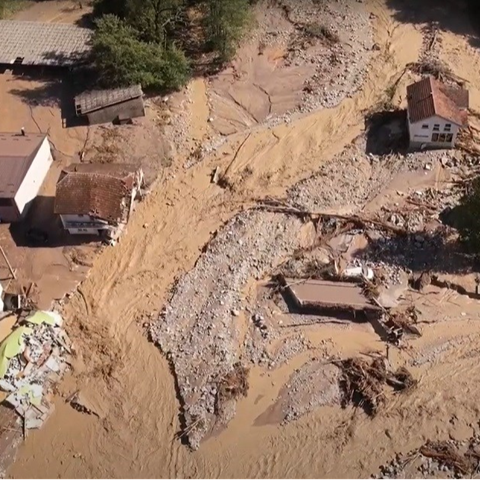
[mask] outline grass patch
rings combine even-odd
[[[0,19],[7,19],[11,17],[17,13],[33,5],[34,2],[31,0],[0,0]]]
[[[335,44],[340,42],[340,38],[337,33],[336,33],[330,28],[323,24],[313,23],[314,24],[309,24],[304,27],[304,31],[308,36],[326,40],[328,43]]]

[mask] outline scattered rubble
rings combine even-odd
[[[198,448],[201,440],[216,424],[215,414],[216,394],[220,380],[231,372],[241,355],[241,341],[245,320],[242,291],[250,278],[263,278],[284,257],[291,254],[302,245],[302,221],[288,216],[255,212],[246,212],[232,219],[213,240],[197,263],[196,267],[181,279],[177,285],[171,300],[159,320],[151,329],[151,336],[171,361],[177,380],[180,394],[184,404],[184,415],[187,427],[200,418],[196,428],[192,429],[187,437],[192,448]],[[239,317],[232,314],[235,309],[240,313]]]
[[[237,216],[225,225],[207,247],[193,269],[179,281],[167,306],[157,322],[151,324],[150,335],[170,360],[177,382],[185,427],[184,434],[192,448],[198,448],[203,439],[225,425],[234,416],[236,398],[230,399],[221,411],[217,407],[220,382],[233,372],[236,366],[259,365],[266,369],[274,369],[283,361],[310,348],[309,342],[298,338],[299,330],[293,330],[291,337],[280,331],[273,316],[245,298],[244,290],[249,282],[282,272],[292,278],[323,278],[331,276],[336,280],[349,269],[362,275],[347,280],[369,285],[369,292],[376,300],[371,302],[384,317],[378,321],[385,333],[385,340],[397,345],[409,335],[421,335],[413,312],[402,310],[388,311],[407,287],[408,276],[414,271],[428,271],[448,252],[451,228],[441,225],[439,213],[444,205],[455,205],[458,195],[454,184],[445,184],[442,189],[408,187],[398,193],[394,189],[374,207],[366,210],[394,179],[413,170],[423,175],[433,173],[423,168],[429,164],[432,170],[453,161],[455,153],[442,151],[383,155],[366,154],[366,137],[359,137],[352,146],[322,167],[319,173],[291,188],[286,199],[264,199],[252,209]],[[397,390],[408,390],[416,384],[406,370],[389,372],[381,359],[374,366],[353,360],[342,366],[344,401],[357,401],[373,415],[384,401],[386,384]],[[347,233],[350,239],[363,235],[366,244],[352,251],[347,242],[336,250],[330,241]],[[395,302],[379,309],[380,295],[391,288]],[[316,323],[318,318],[295,317],[299,327]],[[291,406],[291,411],[308,411],[300,406]],[[274,342],[285,345],[278,350],[273,349]],[[345,262],[340,266],[335,263],[339,258]]]
[[[11,334],[0,344],[0,389],[9,393],[4,402],[13,407],[23,420],[24,431],[33,428],[40,428],[52,412],[54,408],[51,397],[51,389],[60,379],[67,366],[68,356],[71,352],[71,346],[68,338],[62,327],[62,318],[57,312],[38,311],[30,315],[19,319]]]
[[[372,478],[473,478],[480,469],[480,435],[477,434],[466,440],[460,441],[456,440],[438,441],[429,440],[419,448],[411,451],[404,455],[398,454],[394,460],[380,467],[380,474]]]
[[[315,73],[305,82],[303,102],[298,109],[303,113],[312,112],[320,107],[331,108],[337,105],[346,97],[352,96],[361,86],[368,67],[373,47],[370,19],[363,3],[340,0],[336,2],[317,2],[313,0],[278,0],[288,18],[295,28],[289,40],[288,53],[286,60],[287,65],[300,65],[306,63],[315,65]]]
[[[293,373],[287,383],[283,388],[279,395],[282,403],[282,411],[284,424],[294,420],[320,407],[340,405],[342,396],[339,383],[341,371],[336,365],[323,359],[316,359],[307,363]]]

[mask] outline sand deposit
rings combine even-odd
[[[396,452],[410,452],[430,437],[446,437],[453,429],[445,420],[457,415],[460,430],[478,416],[476,384],[480,378],[476,349],[465,343],[437,363],[412,368],[421,385],[412,395],[392,396],[387,415],[380,411],[373,420],[337,406],[314,406],[311,412],[283,427],[261,426],[255,420],[277,402],[282,388],[295,370],[316,355],[308,349],[277,368],[259,367],[255,361],[250,369],[248,393],[242,390],[227,428],[205,440],[198,451],[190,453],[175,435],[184,432],[171,366],[156,346],[148,343],[138,323],[162,310],[170,301],[173,313],[166,312],[167,325],[178,318],[185,326],[211,324],[208,309],[222,320],[245,327],[254,313],[263,316],[268,329],[274,330],[280,318],[274,304],[260,305],[249,294],[257,286],[249,271],[262,277],[294,248],[296,235],[282,245],[277,257],[275,242],[276,231],[259,220],[246,235],[260,250],[260,257],[245,254],[238,244],[240,238],[204,248],[218,229],[218,239],[226,241],[229,223],[240,211],[266,195],[283,197],[293,186],[317,173],[321,166],[339,154],[364,128],[364,112],[384,98],[384,92],[411,61],[417,61],[422,49],[422,34],[417,26],[401,20],[388,1],[357,2],[369,15],[378,49],[372,49],[368,72],[357,93],[333,108],[292,119],[291,123],[273,128],[247,115],[252,130],[245,130],[247,121],[224,121],[226,132],[244,131],[225,140],[221,146],[188,169],[182,168],[192,148],[173,158],[167,175],[135,213],[126,235],[114,249],[105,249],[95,262],[90,275],[64,309],[70,332],[80,350],[73,374],[58,388],[66,396],[78,389],[93,390],[105,400],[105,418],[101,420],[73,410],[59,398],[55,415],[42,430],[28,438],[9,474],[13,476],[86,477],[156,476],[183,477],[223,476],[268,477],[369,476],[391,460]],[[349,170],[341,165],[338,176],[330,163],[334,179],[322,178],[334,200],[322,195],[322,182],[311,181],[311,195],[306,188],[299,202],[319,208],[344,209],[346,198],[348,211],[378,212],[380,205],[405,201],[397,193],[437,186],[442,179],[440,170],[419,168],[410,175],[410,158],[405,159],[406,172],[394,161],[385,169],[375,165],[383,160],[362,158],[360,171],[367,188],[353,178],[342,187],[347,197],[335,191]],[[476,333],[478,314],[474,300],[446,289],[432,288],[432,295],[421,295],[423,319],[449,318],[438,325],[425,324],[422,338],[414,340],[413,348],[427,349],[441,342]],[[384,344],[367,324],[341,326],[311,325],[301,332],[317,348],[330,340],[328,353],[346,357],[384,348]],[[185,125],[198,141],[211,135],[207,114],[215,119],[223,116],[208,107],[203,80],[193,84]],[[225,305],[201,291],[196,296],[189,279],[202,279],[200,265],[222,286],[222,275],[236,283],[219,288],[227,291]],[[478,52],[463,48],[464,37],[453,32],[449,36],[449,52],[460,45],[458,65],[469,65],[472,86],[480,85],[478,74],[472,67],[478,60]],[[166,333],[158,323],[166,348],[179,348],[183,339],[186,351],[193,352],[189,337],[197,330]],[[223,344],[233,355],[221,364],[223,381],[231,379],[227,371],[237,359],[243,360],[230,341],[246,331],[242,330],[227,338]],[[178,351],[178,376],[187,393],[187,355]],[[411,360],[409,352],[392,349],[390,361],[395,369]],[[211,173],[218,166],[226,175],[227,189],[210,183]],[[209,364],[207,376],[199,375],[200,386],[212,387],[218,380]],[[191,402],[204,411],[213,401],[199,398]],[[266,346],[260,328],[251,323],[260,345]],[[201,353],[210,344],[207,333],[199,344]],[[238,119],[243,108],[232,109],[231,118]],[[296,217],[287,217],[292,226],[302,224]],[[261,213],[261,218],[276,218],[282,215]],[[265,229],[270,234],[264,239],[257,234]],[[220,264],[206,262],[205,258],[222,260]],[[238,267],[238,278],[227,266]],[[260,94],[264,105],[268,105],[266,94]],[[310,205],[310,195],[320,200]]]

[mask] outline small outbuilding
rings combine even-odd
[[[467,125],[469,100],[469,93],[465,88],[448,86],[431,77],[427,77],[407,87],[407,115],[411,148],[453,148],[459,131]]]
[[[28,210],[29,206],[38,193],[53,161],[50,145],[46,134],[27,133],[23,131],[18,133],[0,133],[0,222],[10,223],[21,220]]]
[[[128,121],[134,118],[145,116],[145,108],[143,98],[143,92],[140,85],[135,85],[130,87],[106,90],[97,90],[83,93],[75,97],[75,112],[78,117],[86,117],[89,124],[111,123],[109,122],[122,123]]]
[[[64,228],[71,234],[105,235],[107,238],[116,240],[123,230],[129,219],[136,197],[143,185],[143,171],[134,165],[122,164],[73,164],[63,170],[57,183],[54,212],[60,216]]]

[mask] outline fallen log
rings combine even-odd
[[[358,215],[347,215],[335,214],[318,211],[305,210],[277,200],[269,198],[262,200],[252,208],[256,209],[299,216],[303,218],[320,219],[335,219],[353,223],[353,224],[359,228],[366,229],[373,225],[374,226],[393,233],[397,235],[405,236],[409,233],[407,229],[398,227],[384,221],[378,220],[372,218],[362,217]]]

